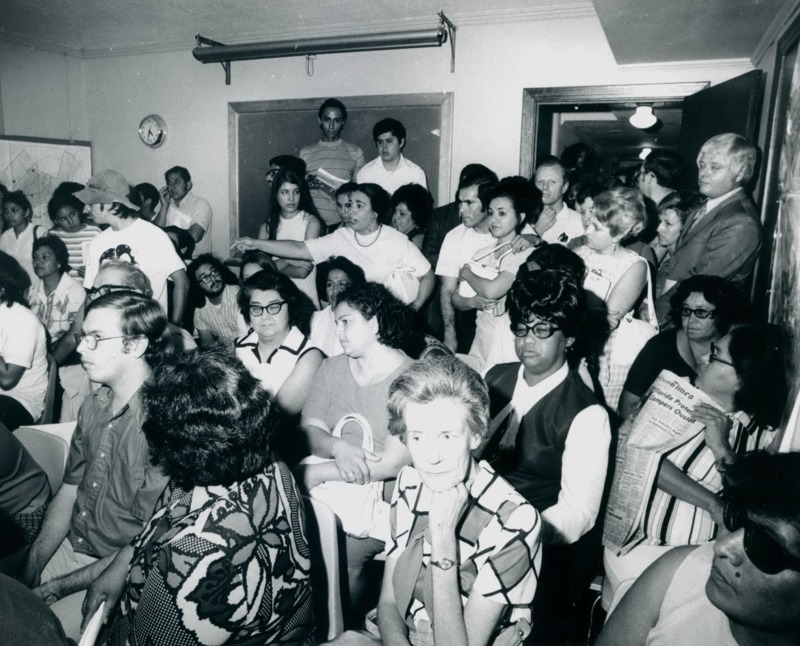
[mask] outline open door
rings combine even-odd
[[[755,70],[685,97],[683,104],[683,113],[679,149],[679,153],[686,166],[685,186],[697,187],[696,167],[695,160],[704,142],[712,136],[728,132],[738,133],[756,143],[764,90],[764,76],[762,71]],[[755,173],[752,182],[756,181]]]

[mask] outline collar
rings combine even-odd
[[[569,367],[566,360],[563,365],[554,373],[533,386],[529,386],[524,378],[524,365],[520,365],[517,381],[512,399],[516,400],[519,396],[525,401],[530,401],[537,402],[554,389],[565,380],[569,372]]]
[[[103,385],[92,395],[96,398],[99,408],[110,410],[113,404],[114,395],[111,389],[107,386]],[[140,400],[141,386],[134,394],[115,415],[111,416],[108,421],[113,421],[119,419],[130,410],[136,411],[140,407],[141,399]]]
[[[401,151],[396,170],[388,170],[385,165],[382,158],[379,155],[377,159],[380,161],[381,165],[386,172],[394,173],[400,170],[400,168],[404,168],[409,166],[409,164]]]
[[[307,339],[303,333],[296,327],[292,325],[287,335],[280,346],[274,350],[266,360],[268,364],[276,354],[282,350],[298,356],[306,345]],[[248,348],[258,360],[261,364],[261,357],[258,348],[258,338],[256,332],[251,328],[246,336],[235,342],[235,348]]]
[[[738,187],[719,197],[707,200],[706,205],[706,213],[708,213],[715,208],[728,199],[736,193],[743,190],[741,187]]]

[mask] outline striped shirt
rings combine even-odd
[[[225,285],[221,298],[221,302],[215,305],[207,298],[204,306],[195,310],[193,322],[196,330],[204,330],[209,331],[219,340],[231,342],[247,330],[238,308],[237,299],[240,288],[236,285]]]
[[[78,232],[71,233],[55,228],[50,231],[50,234],[60,238],[64,243],[67,248],[71,268],[69,275],[75,278],[79,276],[79,269],[85,267],[88,258],[87,254],[88,244],[102,231],[99,227],[90,224],[86,224]]]
[[[341,139],[334,142],[320,142],[303,147],[300,152],[300,156],[306,163],[308,173],[315,173],[321,168],[344,181],[355,181],[358,172],[364,166],[365,160],[362,148]],[[337,211],[335,199],[325,192],[314,188],[311,193],[315,206],[326,225],[337,224],[341,221]]]

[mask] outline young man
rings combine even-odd
[[[164,311],[168,311],[166,282],[168,278],[173,282],[173,288],[170,316],[172,322],[179,325],[182,321],[188,286],[184,263],[177,254],[168,236],[156,226],[139,218],[138,209],[129,199],[130,186],[122,175],[115,171],[105,171],[91,178],[84,189],[75,194],[78,199],[90,205],[95,222],[111,226],[92,240],[89,246],[87,263],[83,287],[90,289],[101,266],[105,261],[116,259],[125,260],[138,265],[149,279],[153,290],[153,297],[161,306]]]
[[[200,346],[206,348],[220,342],[229,346],[238,337],[247,333],[247,327],[240,313],[237,301],[239,289],[235,276],[223,265],[222,261],[211,254],[203,254],[195,259],[187,269],[190,280],[203,296],[203,304],[194,311],[194,327],[198,334]]]
[[[99,297],[87,306],[78,350],[84,368],[92,381],[103,385],[82,404],[72,441],[63,483],[47,510],[40,532],[30,550],[23,578],[27,584],[43,583],[35,590],[48,605],[68,596],[53,609],[61,619],[69,636],[76,637],[75,630],[80,628],[82,595],[73,594],[85,590],[124,546],[144,527],[167,480],[147,457],[147,443],[141,430],[143,416],[139,396],[140,389],[151,374],[150,362],[160,360],[165,350],[164,337],[167,321],[158,303],[142,295],[124,291]]]
[[[682,163],[676,154],[665,151],[654,151],[644,160],[638,176],[638,187],[643,196],[652,200],[656,207],[668,196],[672,194],[680,187],[683,171]]]
[[[365,164],[364,154],[361,148],[342,139],[341,134],[347,120],[347,110],[342,102],[333,97],[323,102],[318,111],[318,121],[322,136],[321,140],[317,143],[306,146],[300,150],[300,157],[306,162],[309,185],[314,203],[320,215],[328,227],[340,224],[341,220],[337,212],[335,201],[335,191],[338,186],[332,186],[320,177],[322,171],[334,176],[343,182],[355,181],[358,173]]]
[[[737,134],[727,133],[712,137],[703,145],[697,159],[699,192],[709,199],[685,223],[669,262],[659,268],[657,279],[656,307],[659,322],[666,323],[669,310],[669,300],[679,282],[692,275],[701,274],[720,276],[744,288],[751,277],[761,244],[761,227],[757,212],[744,187],[752,176],[757,158],[757,148],[747,139]]]
[[[557,158],[553,157],[541,163],[536,170],[533,180],[535,185],[542,193],[542,200],[544,208],[535,225],[535,230],[545,242],[567,245],[571,240],[585,234],[580,214],[567,206],[564,202],[564,197],[569,188],[568,173]]]
[[[714,542],[699,546],[679,547],[669,551],[643,573],[610,616],[595,646],[664,646],[668,644],[702,644],[718,646],[758,645],[780,646],[800,643],[800,453],[776,454],[754,451],[727,468],[725,495],[727,502],[725,513],[726,533]]]
[[[373,136],[378,152],[378,157],[365,165],[359,172],[357,176],[357,183],[372,183],[377,184],[384,188],[390,195],[401,186],[410,183],[415,183],[427,188],[425,173],[420,167],[403,156],[402,152],[406,142],[406,130],[402,123],[392,118],[387,118],[378,122],[373,129]]]
[[[193,185],[189,171],[185,167],[175,166],[165,173],[166,186],[160,190],[161,206],[156,223],[159,227],[177,226],[188,231],[197,244],[196,249],[197,253],[209,252],[211,247],[210,242],[210,231],[212,224],[212,209],[207,201],[191,192]]]

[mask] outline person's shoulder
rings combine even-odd
[[[471,229],[467,228],[464,224],[459,222],[456,226],[445,234],[443,244],[456,244],[467,235]]]
[[[343,139],[340,139],[340,148],[349,152],[363,155],[363,151],[361,147],[357,145],[347,141]]]

